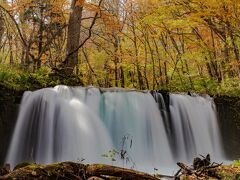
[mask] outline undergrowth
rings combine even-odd
[[[10,65],[4,65],[0,64],[0,85],[11,89],[18,90],[34,90],[47,87],[52,87],[60,84],[64,85],[75,86],[87,86],[87,84],[83,84],[82,80],[79,76],[75,75],[67,76],[60,73],[56,74],[51,72],[51,69],[44,67],[41,68],[34,73],[31,72],[27,69],[21,66],[14,65],[8,66]],[[220,83],[213,79],[205,77],[207,78],[195,78],[192,84],[188,83],[183,83],[177,80],[170,81],[168,85],[156,88],[158,90],[162,90],[170,92],[188,92],[204,94],[209,94],[213,96],[222,95],[226,96],[239,97],[240,95],[240,78],[233,78],[225,79],[224,82]],[[187,80],[182,79],[182,81],[187,82]],[[129,86],[125,88],[130,88]]]
[[[5,87],[16,90],[34,90],[47,87],[52,87],[61,84],[72,86],[78,86],[83,85],[79,77],[73,75],[71,76],[61,76],[60,74],[52,73],[51,70],[45,67],[41,68],[34,73],[32,73],[20,66],[12,66],[0,65],[0,84]]]

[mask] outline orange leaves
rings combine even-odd
[[[100,12],[100,9],[97,4],[91,3],[85,3],[84,6],[85,9],[89,11],[96,12]]]
[[[119,20],[113,15],[109,13],[105,12],[103,12],[101,18],[103,22],[104,22],[106,31],[111,33],[111,32],[115,30],[118,31],[121,29],[121,22],[119,22]]]
[[[233,61],[229,62],[230,69],[233,70],[237,70],[240,66],[240,61],[236,60],[231,60]]]
[[[75,0],[76,2],[75,1],[75,6],[80,6],[80,7],[84,6],[85,0]]]

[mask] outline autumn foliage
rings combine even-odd
[[[165,89],[209,92],[226,91],[230,88],[239,89],[240,81],[240,56],[239,52],[240,40],[240,20],[238,16],[240,12],[240,1],[236,0],[120,0],[93,0],[89,1],[77,0],[70,1],[66,0],[16,0],[10,1],[0,0],[0,64],[17,64],[33,72],[42,67],[46,67],[54,71],[77,74],[83,81],[85,85],[94,85],[104,87],[123,87],[143,89]]]

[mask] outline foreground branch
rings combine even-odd
[[[178,177],[178,179],[182,176],[186,175],[187,176],[192,176],[195,178],[205,178],[209,177],[218,179],[220,178],[218,174],[217,173],[216,168],[217,168],[223,164],[211,163],[210,162],[210,157],[209,153],[206,157],[202,156],[201,158],[199,157],[194,158],[192,166],[189,166],[183,163],[179,162],[177,164],[180,168],[180,169],[175,176],[176,180]]]
[[[86,170],[86,174],[89,176],[99,176],[103,175],[116,177],[120,177],[123,179],[129,179],[148,180],[155,180],[159,179],[155,177],[146,173],[141,172],[129,169],[122,168],[108,165],[95,164],[87,166]]]

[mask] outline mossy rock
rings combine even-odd
[[[240,166],[230,165],[223,165],[217,168],[217,172],[221,178],[221,179],[226,180],[240,180]]]
[[[15,172],[15,170],[28,166],[32,164],[28,162],[23,162],[18,164],[14,167],[13,171],[14,170]]]

